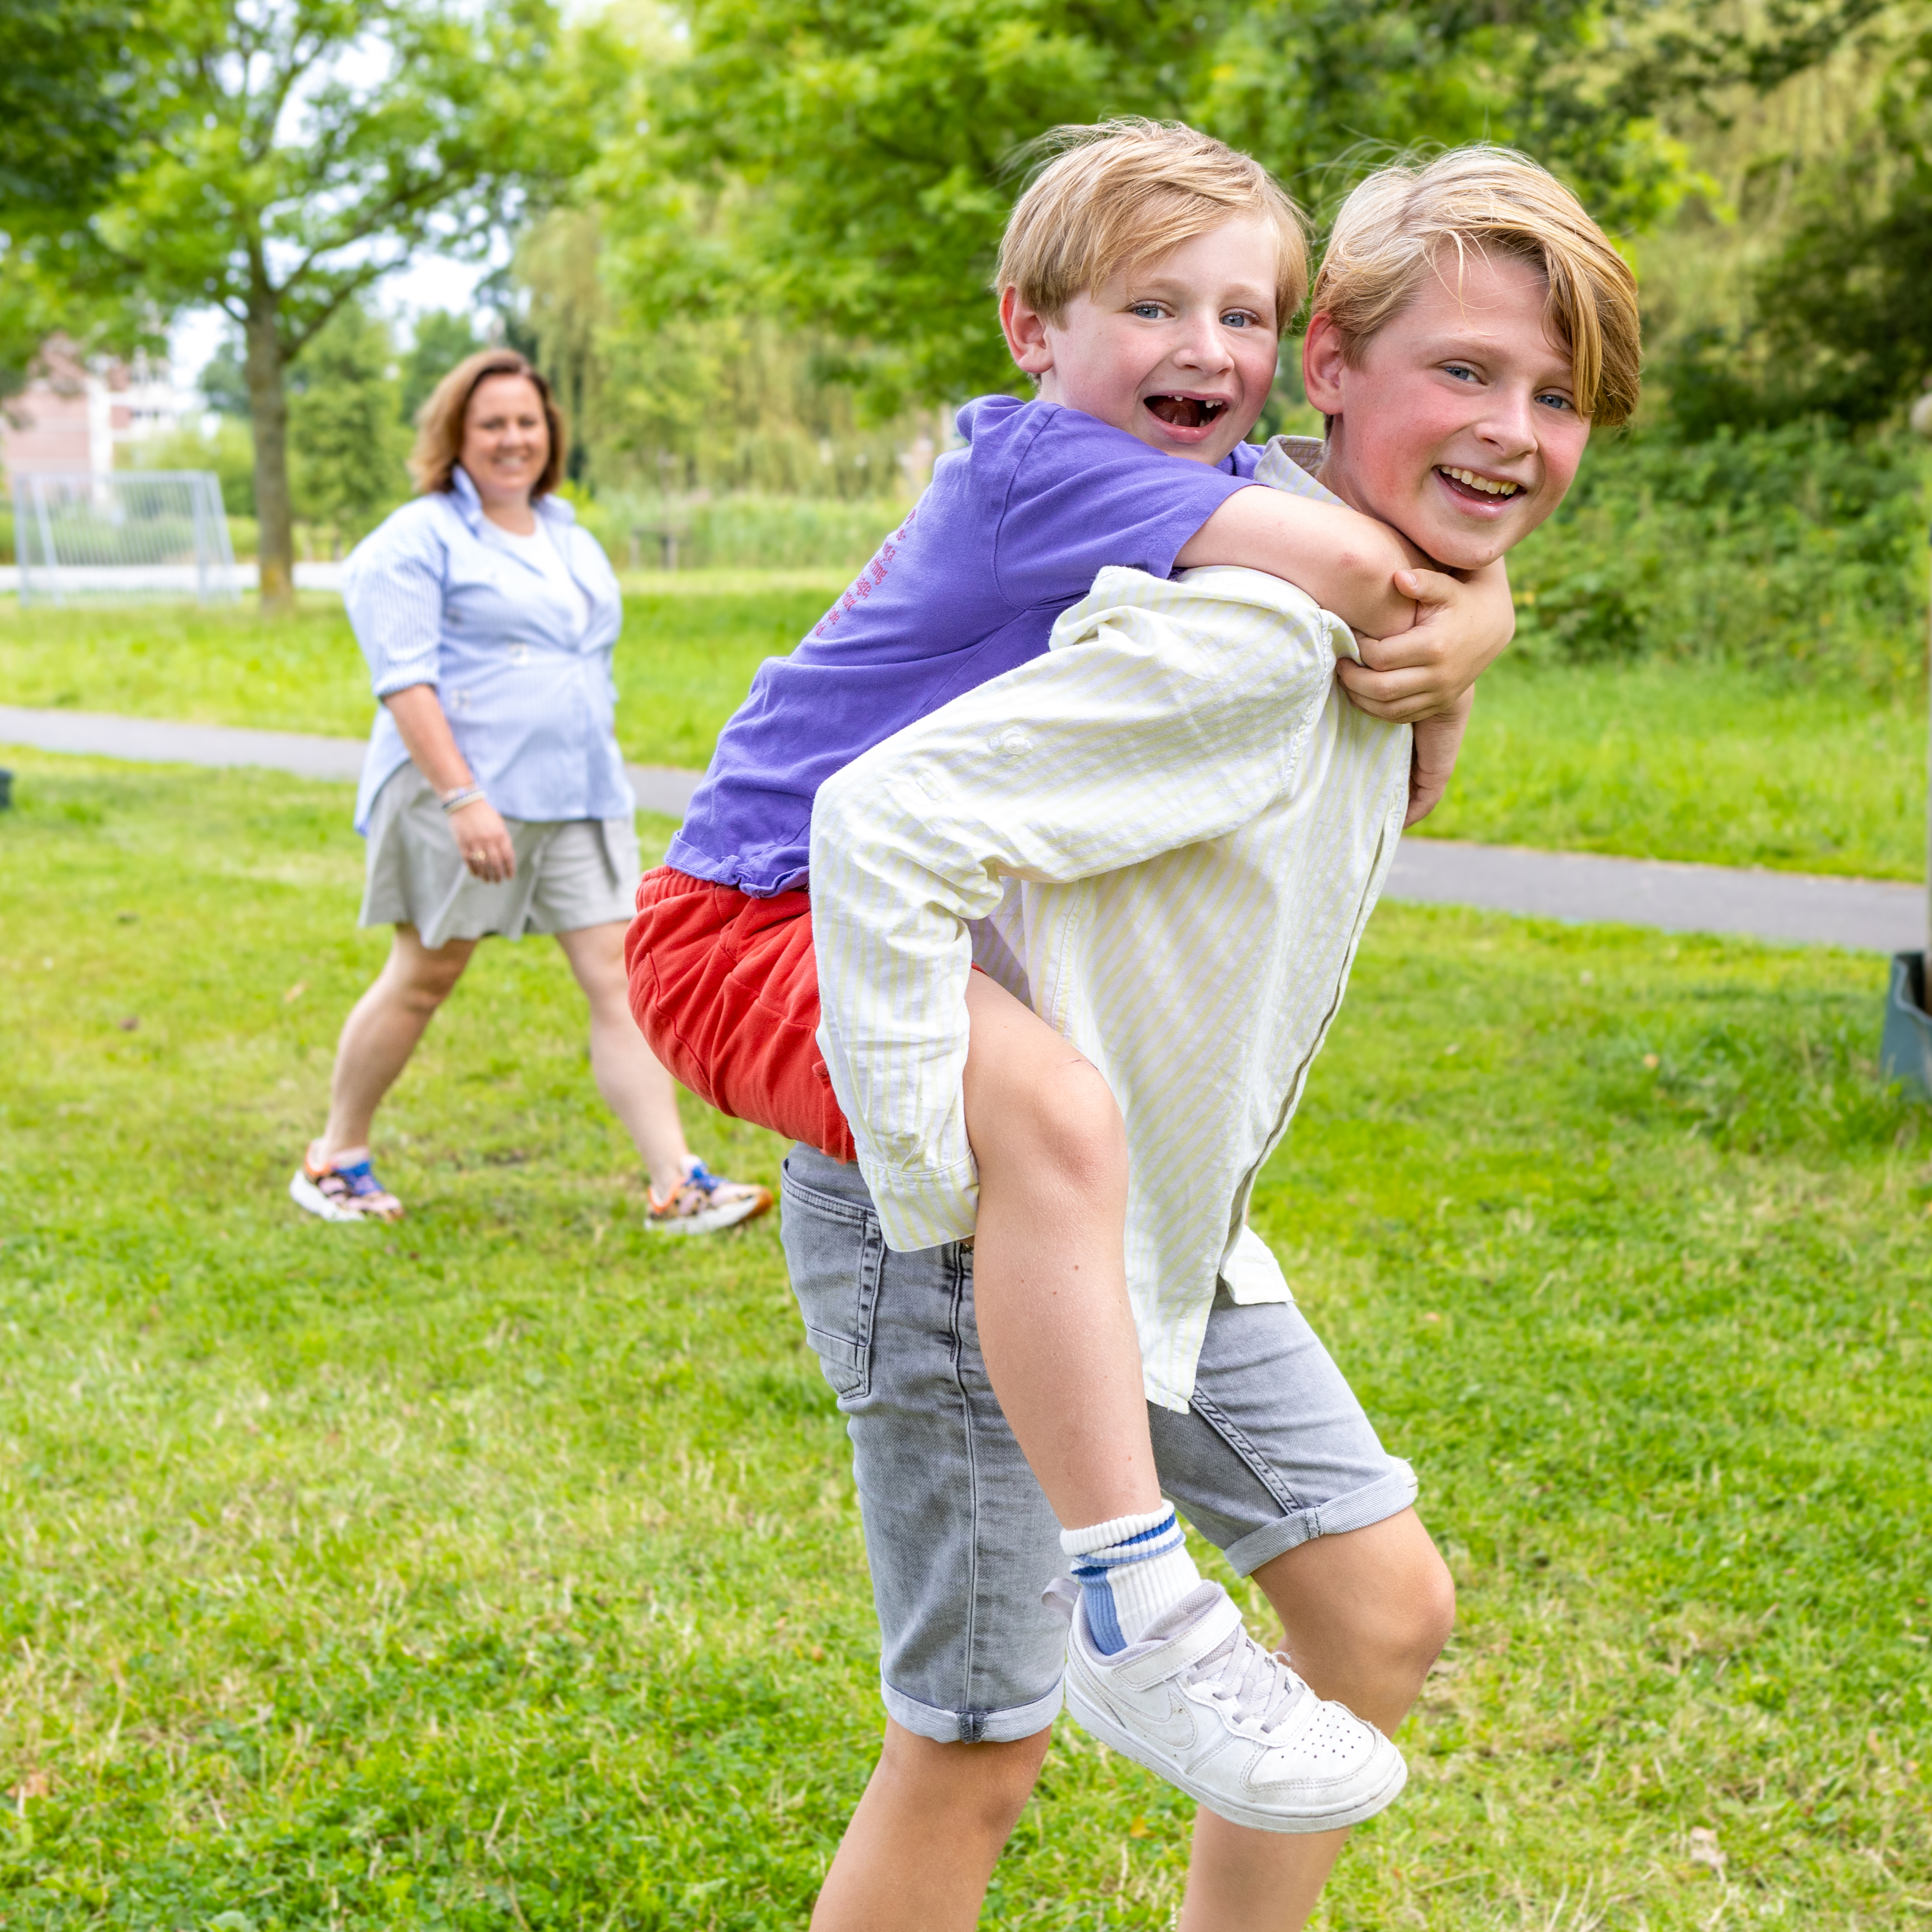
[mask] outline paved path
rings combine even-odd
[[[40,749],[151,762],[266,767],[314,778],[356,782],[361,774],[365,740],[334,736],[220,726],[173,723],[59,709],[0,706],[0,744],[20,744]],[[627,768],[643,809],[681,818],[698,775],[671,768],[632,765]]]
[[[1522,849],[1416,838],[1402,844],[1388,891],[1394,899],[1459,904],[1567,921],[1628,923],[1673,931],[1730,933],[1881,952],[1917,950],[1926,943],[1926,895],[1921,887],[1907,884]],[[354,782],[362,770],[362,740],[157,722],[62,710],[0,706],[0,742],[145,761],[264,766],[314,778]],[[632,766],[628,769],[642,808],[671,817],[682,816],[698,775],[668,767]]]
[[[1628,923],[1677,932],[1734,934],[1887,952],[1919,950],[1927,943],[1927,896],[1922,886],[1898,883],[1521,848],[1412,837],[1400,845],[1387,892],[1393,898],[1430,903],[1451,903],[1567,921]]]
[[[157,590],[192,595],[200,589],[200,574],[193,565],[149,565],[125,566],[62,566],[58,574],[63,596],[80,597],[90,592],[121,595]],[[296,562],[292,568],[296,588],[305,590],[340,592],[344,564],[326,561]],[[253,592],[259,586],[259,566],[251,561],[230,566],[236,591]],[[0,566],[0,594],[18,594],[22,572],[18,566]]]

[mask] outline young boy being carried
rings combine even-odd
[[[1112,565],[1166,578],[1178,567],[1249,565],[1293,580],[1370,638],[1379,673],[1349,667],[1358,701],[1405,717],[1440,712],[1433,733],[1452,748],[1469,683],[1508,638],[1514,619],[1500,567],[1460,580],[1410,568],[1424,558],[1389,529],[1320,492],[1252,487],[1262,452],[1241,442],[1270,392],[1280,332],[1306,286],[1303,235],[1292,206],[1256,163],[1192,130],[1129,122],[1094,130],[1046,169],[1017,206],[1003,250],[1001,318],[1040,398],[983,398],[960,413],[969,448],[941,460],[927,494],[858,582],[789,658],[766,663],[725,732],[664,868],[644,878],[628,944],[633,1012],[664,1064],[704,1099],[849,1162],[856,1150],[818,1043],[820,1015],[807,873],[813,802],[824,782],[896,732],[1042,654],[1054,621]],[[1119,1108],[1091,1064],[992,976],[976,974],[963,992],[969,1036],[921,1053],[918,1022],[878,1109],[861,1093],[854,1114],[946,1119],[943,1160],[916,1138],[868,1144],[896,1172],[885,1240],[896,1251],[974,1237],[977,1328],[998,1403],[1105,1606],[1096,1625],[1103,1644],[1127,1646],[1200,1583],[1160,1494],[1122,1245],[1128,1172]],[[1400,1760],[1359,1724],[1366,1758],[1312,1787],[1256,1798],[1280,1828],[1318,1829],[1376,1809],[1400,1784]],[[1231,1686],[1246,1664],[1222,1658]]]
[[[1043,1754],[1064,1661],[1072,1708],[1088,1728],[1202,1798],[1184,1928],[1295,1928],[1312,1908],[1342,1835],[1288,1836],[1346,1791],[1366,1816],[1384,1740],[1316,1693],[1394,1730],[1448,1630],[1448,1576],[1413,1510],[1414,1477],[1386,1452],[1244,1220],[1255,1174],[1286,1129],[1385,872],[1404,814],[1410,735],[1341,702],[1331,673],[1353,648],[1346,626],[1283,584],[1243,569],[1192,572],[1180,582],[1112,568],[1054,628],[1050,653],[962,697],[854,761],[819,790],[810,856],[825,1040],[833,1084],[856,1124],[864,1178],[805,1147],[787,1160],[784,1232],[796,1289],[850,1425],[885,1642],[886,1747],[821,1894],[816,1925],[967,1927]],[[1522,157],[1483,147],[1372,176],[1344,206],[1316,288],[1304,361],[1309,395],[1329,419],[1326,445],[1275,443],[1255,467],[1258,482],[1354,505],[1454,570],[1488,566],[1560,502],[1594,423],[1622,422],[1637,394],[1637,309],[1630,272],[1568,191]],[[1017,992],[1121,1104],[1131,1168],[1126,1258],[1161,1484],[1280,1613],[1301,1678],[1260,1654],[1209,1587],[1169,1607],[1122,1648],[1105,1628],[1121,1556],[1082,1557],[1069,1640],[1030,1603],[1064,1541],[990,1401],[974,1338],[970,1212],[956,1209],[947,1245],[899,1253],[906,1228],[930,1240],[931,1178],[955,1160],[958,1109],[900,1077],[904,1065],[964,1067],[969,1108],[981,1016],[961,1013],[970,956]],[[1022,302],[1036,320],[1009,329],[1024,364],[1052,374],[1079,331]],[[1106,373],[1090,354],[1086,407],[1107,413]]]

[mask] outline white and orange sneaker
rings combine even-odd
[[[375,1178],[368,1156],[350,1162],[320,1158],[317,1142],[311,1143],[289,1187],[290,1196],[302,1208],[323,1220],[338,1222],[359,1222],[364,1220],[400,1221],[404,1212],[401,1202]]]
[[[1049,1588],[1045,1600],[1070,1614],[1066,1701],[1083,1729],[1234,1823],[1278,1833],[1315,1833],[1354,1824],[1379,1812],[1399,1794],[1406,1779],[1406,1765],[1393,1744],[1376,1728],[1337,1703],[1322,1700],[1291,1668],[1284,1654],[1266,1652],[1247,1633],[1236,1604],[1219,1583],[1203,1582],[1150,1626],[1141,1640],[1109,1655],[1096,1648],[1077,1584],[1063,1578]]]
[[[773,1203],[770,1191],[762,1186],[735,1181],[711,1174],[702,1162],[694,1162],[682,1180],[664,1198],[650,1192],[647,1225],[656,1232],[682,1234],[704,1234],[740,1224],[767,1212]]]

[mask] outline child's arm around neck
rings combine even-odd
[[[1466,698],[1476,679],[1512,640],[1515,616],[1506,574],[1499,560],[1465,579],[1438,572],[1394,528],[1354,509],[1258,486],[1238,491],[1218,508],[1178,554],[1177,568],[1228,564],[1262,570],[1291,582],[1350,625],[1361,641],[1364,664],[1342,667],[1344,687],[1362,710],[1394,722],[1466,716]]]
[[[1415,622],[1415,602],[1395,587],[1396,573],[1428,562],[1390,526],[1352,508],[1258,485],[1236,492],[1213,514],[1178,553],[1177,568],[1232,565],[1261,570],[1292,583],[1364,635],[1382,638]]]

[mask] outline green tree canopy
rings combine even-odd
[[[1613,232],[1639,232],[1670,208],[1695,178],[1679,130],[1734,112],[1824,59],[1883,9],[1876,0],[685,0],[683,38],[652,46],[638,112],[590,184],[604,207],[614,286],[636,321],[758,310],[849,346],[843,376],[860,384],[874,413],[1012,382],[986,291],[1005,215],[1020,184],[1016,153],[1052,125],[1129,113],[1191,122],[1257,156],[1322,220],[1364,171],[1393,152],[1487,138],[1520,146],[1566,178]]]
[[[434,0],[167,0],[167,34],[138,68],[148,121],[90,232],[121,275],[134,278],[159,309],[212,302],[240,327],[254,436],[264,603],[286,605],[292,584],[286,371],[310,340],[346,304],[422,247],[476,253],[538,191],[584,165],[596,130],[591,108],[605,89],[597,34],[578,36],[566,58],[553,0],[482,0],[460,9]]]
[[[58,327],[82,343],[112,327],[124,342],[139,334],[136,320],[120,300],[126,289],[101,289],[107,299],[80,305],[46,271],[48,252],[74,232],[108,192],[136,124],[128,54],[148,40],[144,16],[131,0],[0,0],[0,398],[22,387],[44,340]]]
[[[907,416],[862,423],[849,387],[825,380],[827,344],[754,310],[672,317],[646,329],[634,326],[607,288],[602,220],[595,207],[554,209],[524,234],[515,254],[502,314],[508,340],[532,358],[552,382],[570,427],[570,478],[589,487],[646,497],[717,491],[871,500],[892,496],[920,473],[919,442],[938,425]]]
[[[135,125],[126,52],[143,34],[142,15],[130,0],[0,0],[0,209],[10,224],[26,215],[70,220],[97,203],[110,186]]]
[[[1418,8],[1400,0],[862,0],[829,10],[810,0],[692,0],[688,56],[665,65],[652,84],[646,133],[608,165],[599,184],[614,207],[631,301],[647,316],[752,300],[866,350],[852,369],[878,410],[1012,381],[984,286],[1017,182],[1015,151],[1052,125],[1126,113],[1191,121],[1253,152],[1318,211],[1333,203],[1372,154],[1419,140],[1521,138],[1566,166],[1604,210],[1625,218],[1649,211],[1670,184],[1672,160],[1641,116],[1626,111],[1610,125],[1585,103],[1599,14],[1570,0],[1523,8],[1465,3]]]
[[[413,320],[412,343],[401,361],[399,406],[403,422],[412,424],[418,412],[440,381],[455,364],[484,346],[470,316],[436,309],[420,312]]]
[[[307,344],[290,374],[292,507],[304,520],[330,526],[338,541],[358,537],[410,491],[404,460],[408,445],[401,418],[394,344],[389,327],[358,298],[344,302]]]
[[[209,409],[221,414],[246,420],[249,413],[249,401],[242,342],[238,334],[231,334],[224,340],[203,366],[196,379],[196,387]]]
[[[1871,113],[1840,158],[1808,183],[1798,220],[1779,252],[1759,275],[1754,290],[1757,316],[1756,399],[1770,418],[1821,410],[1854,424],[1878,422],[1932,380],[1932,30],[1921,29],[1900,50]]]

